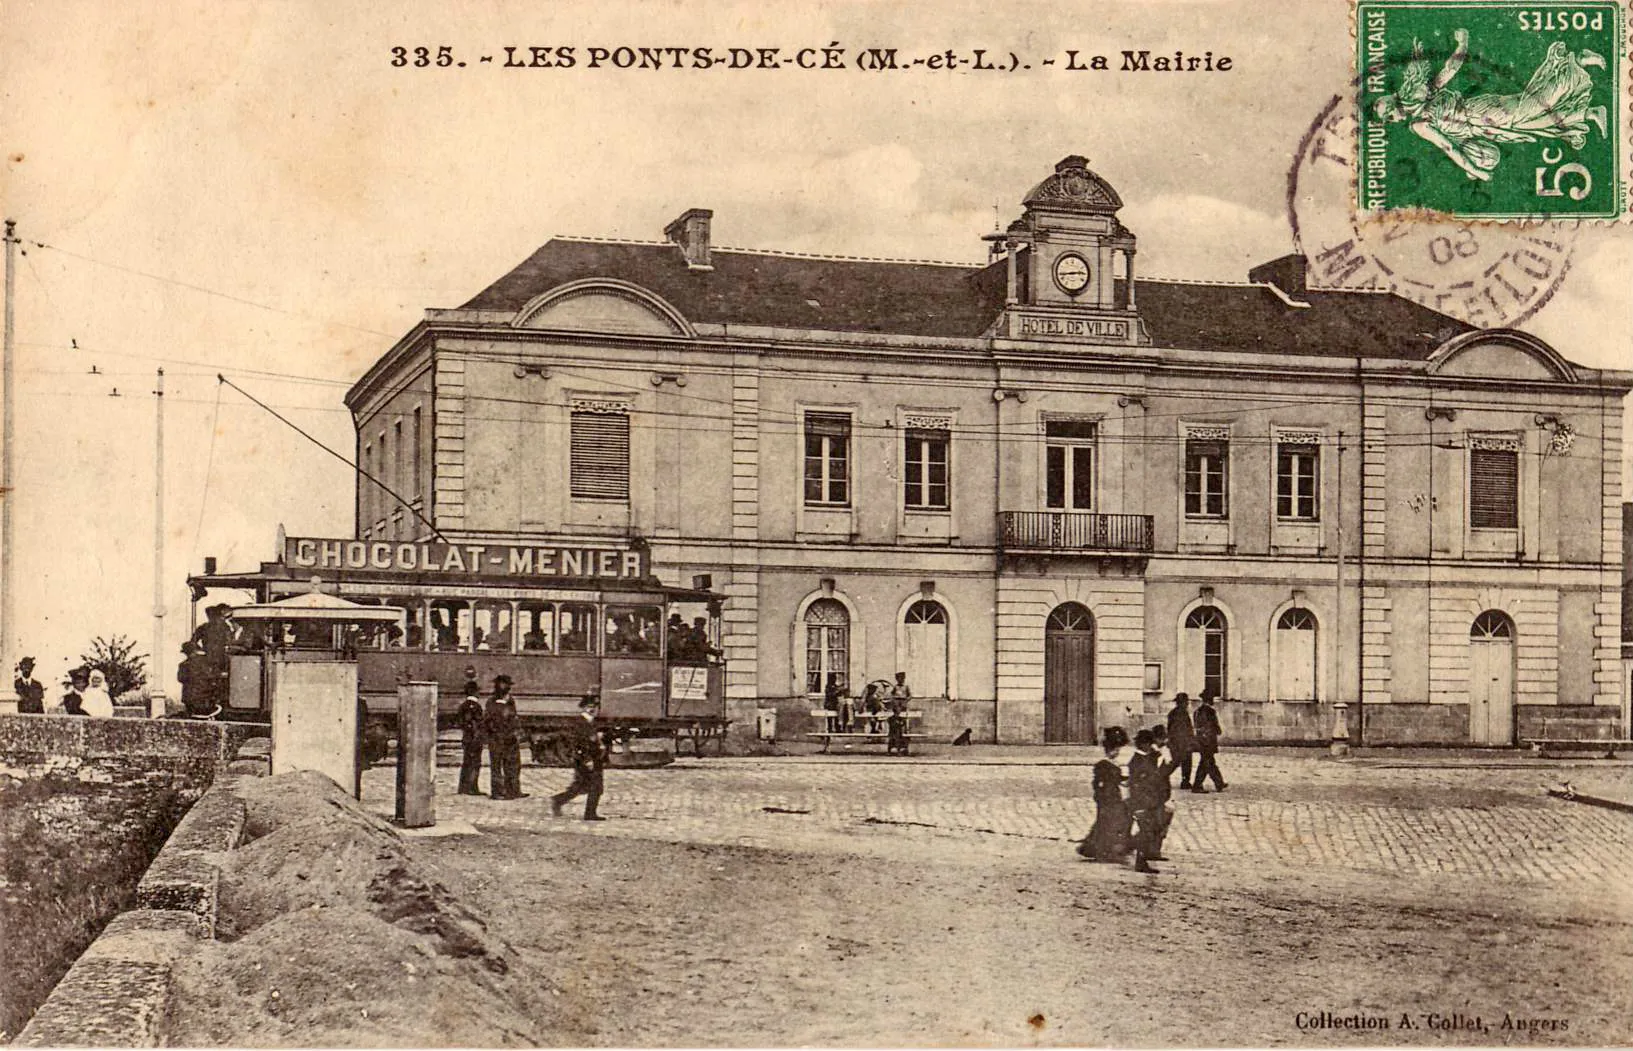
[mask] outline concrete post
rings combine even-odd
[[[1349,736],[1347,726],[1347,716],[1348,704],[1340,701],[1334,704],[1334,725],[1332,731],[1330,750],[1333,757],[1338,758],[1346,757],[1349,753]]]
[[[396,820],[406,828],[428,827],[435,824],[434,803],[437,725],[438,686],[435,681],[402,683],[398,688]]]

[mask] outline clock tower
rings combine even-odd
[[[1123,203],[1114,188],[1089,168],[1087,158],[1073,154],[1057,162],[1054,173],[1033,188],[1023,201],[1024,214],[1003,233],[992,236],[1009,258],[1008,306],[999,334],[1021,339],[1066,339],[1078,342],[1139,344],[1147,341],[1137,314],[1133,277],[1136,239],[1115,217]]]

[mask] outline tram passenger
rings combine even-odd
[[[207,694],[210,677],[210,671],[206,655],[200,647],[190,641],[182,644],[183,660],[177,670],[177,677],[182,689],[181,700],[187,715],[192,718],[210,718],[219,712],[219,707],[211,703]]]
[[[236,640],[236,632],[228,616],[231,608],[227,603],[219,603],[206,608],[207,621],[195,631],[191,641],[204,652],[207,668],[201,684],[204,691],[200,702],[206,709],[215,707],[225,702],[230,669],[229,664],[229,653]]]
[[[667,626],[668,657],[673,660],[688,660],[695,659],[696,642],[680,613],[676,612],[669,616]]]
[[[524,634],[522,649],[527,652],[536,652],[549,651],[549,640],[543,629],[543,616],[548,614],[541,613],[535,621],[532,629]]]
[[[493,694],[486,708],[484,723],[490,757],[490,796],[496,800],[510,800],[527,796],[520,789],[519,775],[520,759],[519,717],[514,700],[510,696],[512,681],[508,675],[499,675],[494,679]]]
[[[693,619],[692,634],[695,641],[696,659],[713,661],[721,655],[721,650],[710,644],[707,621],[705,617],[700,616]]]
[[[588,634],[580,622],[573,621],[570,628],[561,636],[560,649],[561,653],[587,653],[590,647]]]

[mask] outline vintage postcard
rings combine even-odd
[[[423,3],[66,0],[0,10],[5,294],[0,506],[0,757],[0,1040],[22,1046],[1624,1046],[1633,1036],[1633,653],[1627,396],[1633,387],[1629,12],[1625,0],[1183,0]]]

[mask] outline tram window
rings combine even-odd
[[[606,653],[610,654],[655,655],[659,653],[659,642],[661,626],[661,609],[655,606],[608,606],[607,613]]]
[[[424,608],[417,603],[406,608],[403,619],[399,622],[403,630],[402,638],[393,638],[387,644],[392,648],[402,648],[410,650],[423,650],[425,645]]]
[[[529,653],[548,653],[554,650],[555,612],[551,603],[525,601],[518,604],[517,629],[521,634],[521,651]]]
[[[306,620],[286,621],[285,639],[287,648],[302,650],[330,650],[335,648],[334,627],[329,622]]]
[[[431,603],[430,641],[432,650],[447,652],[467,652],[471,649],[472,619],[468,603],[462,600],[439,600]]]
[[[512,611],[509,602],[481,602],[476,604],[474,614],[475,627],[473,635],[476,651],[481,652],[510,653],[513,649],[513,634]]]
[[[596,622],[596,609],[594,605],[579,603],[563,603],[559,608],[559,652],[564,654],[571,653],[582,654],[596,652],[595,626]]]

